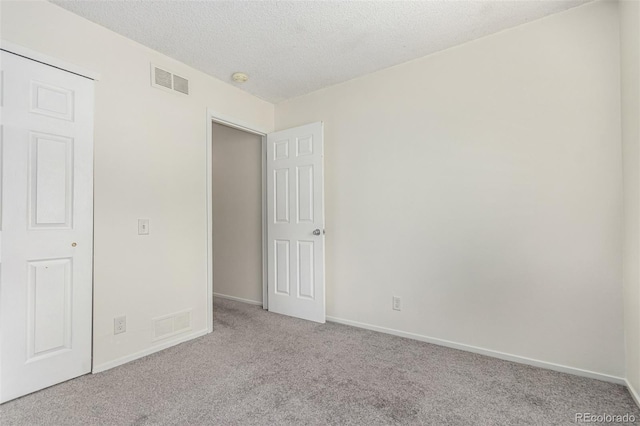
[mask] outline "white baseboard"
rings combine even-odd
[[[628,388],[629,392],[631,395],[636,404],[640,407],[640,395],[636,389],[632,386],[628,380],[625,380],[626,387]]]
[[[262,306],[262,301],[256,301],[248,299],[241,298],[233,296],[226,295],[214,292],[213,295],[218,298],[231,300],[249,304],[254,305]]]
[[[402,331],[335,317],[327,316],[327,321],[333,322],[379,332],[429,343],[483,355],[514,362],[566,373],[600,380],[604,381],[629,386],[624,378],[609,375],[581,369],[514,355],[492,350],[440,339]]]
[[[206,329],[184,335],[175,336],[175,337],[162,343],[132,354],[98,365],[93,367],[92,372],[94,374],[102,372],[135,360],[190,340],[197,338],[209,333],[210,332]]]

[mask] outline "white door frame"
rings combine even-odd
[[[263,309],[268,309],[267,268],[267,211],[266,182],[266,136],[269,131],[261,127],[217,112],[211,108],[207,108],[206,115],[207,134],[206,145],[206,164],[207,218],[207,299],[208,307],[207,315],[208,331],[213,332],[213,251],[213,205],[212,188],[213,180],[212,155],[213,135],[212,124],[216,123],[261,136],[262,154],[262,234],[262,275]]]
[[[95,81],[99,81],[101,77],[100,73],[84,68],[73,63],[62,60],[39,52],[15,43],[0,39],[0,51],[4,51],[44,65],[59,69],[72,74]],[[95,303],[93,259],[95,251],[95,241],[92,236],[91,269],[91,335],[90,339],[91,345],[90,352],[91,356],[90,365],[92,373],[94,365],[93,337],[94,307]],[[96,212],[93,212],[91,219],[92,234],[94,230],[95,222],[94,217]],[[92,145],[95,141],[95,127],[93,127],[92,136]],[[92,186],[91,191],[93,200],[95,192]],[[1,185],[2,183],[0,175],[0,194],[2,191]],[[92,118],[95,123],[95,109]],[[2,91],[1,82],[0,80],[0,94]],[[92,100],[95,104],[95,93]],[[93,162],[94,158],[92,153],[91,161]],[[0,236],[3,234],[0,228]],[[92,170],[92,174],[96,171]],[[0,78],[2,74],[0,71]]]
[[[92,80],[98,81],[102,77],[99,73],[89,70],[68,62],[49,56],[19,45],[4,40],[0,40],[0,49],[32,60],[38,62],[75,74],[85,77]]]

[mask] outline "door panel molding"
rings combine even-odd
[[[267,134],[267,151],[274,154],[267,157],[267,197],[272,203],[268,210],[267,238],[269,242],[268,269],[269,311],[322,323],[325,322],[324,225],[323,172],[323,124],[318,122]]]
[[[4,402],[90,372],[92,359],[93,258],[93,132],[94,84],[92,80],[24,56],[2,50],[2,137],[1,178],[2,252],[0,277],[0,402]]]

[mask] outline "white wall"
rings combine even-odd
[[[152,318],[186,309],[193,309],[193,332],[206,330],[207,297],[206,182],[206,108],[210,107],[219,112],[266,129],[273,128],[273,105],[261,100],[44,1],[3,2],[2,6],[1,38],[100,73],[102,77],[96,85],[95,148],[95,254],[94,365],[100,368],[154,348]],[[190,79],[191,96],[169,93],[150,87],[150,62],[164,66]],[[127,333],[113,336],[113,317],[127,315]],[[150,236],[137,236],[137,218],[150,218]]]
[[[212,130],[213,140],[213,235],[214,293],[242,299],[262,304],[262,137],[215,123]]]
[[[624,226],[624,295],[626,362],[627,379],[635,395],[636,401],[640,404],[640,311],[640,2],[634,1],[620,1],[621,35],[621,59],[622,127],[622,136],[624,160],[624,211],[625,215]]]
[[[619,31],[617,3],[600,1],[277,105],[276,124],[279,129],[319,120],[326,121],[327,297],[329,315],[615,376],[624,376],[622,293],[622,272]],[[205,107],[269,130],[273,127],[274,106],[48,3],[2,1],[1,38],[102,73],[96,87],[95,166],[95,291],[94,362],[99,367],[153,349],[151,318],[192,307],[195,332],[206,329]],[[149,62],[165,66],[190,78],[192,95],[186,98],[149,87]],[[628,338],[637,325],[637,287],[627,285],[627,357],[638,353]],[[128,315],[128,333],[112,336],[113,316]],[[137,217],[151,218],[151,236],[136,236]],[[632,217],[638,191],[627,185],[627,218]],[[627,157],[626,179],[637,177],[637,158]],[[391,295],[403,297],[403,311],[391,311]],[[637,364],[627,363],[629,379],[638,383]],[[626,241],[627,260],[633,259],[635,237]],[[634,283],[636,273],[627,261],[626,283]],[[625,153],[638,148],[626,138]],[[634,133],[636,124],[628,121],[624,131]],[[625,58],[637,47],[627,44]]]
[[[618,377],[624,377],[622,271],[619,25],[617,3],[596,2],[276,105],[276,129],[280,129],[320,120],[325,122],[327,315],[333,317],[417,334]],[[403,311],[397,312],[391,309],[392,294],[403,297]]]

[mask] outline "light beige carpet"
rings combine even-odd
[[[470,425],[549,425],[574,424],[575,412],[610,414],[632,413],[640,421],[640,412],[623,386],[531,367],[415,341],[330,323],[321,325],[265,312],[259,307],[223,300],[215,300],[215,331],[208,335],[100,374],[84,376],[0,406],[0,425],[132,425],[155,424],[188,425],[382,425],[395,424]]]

